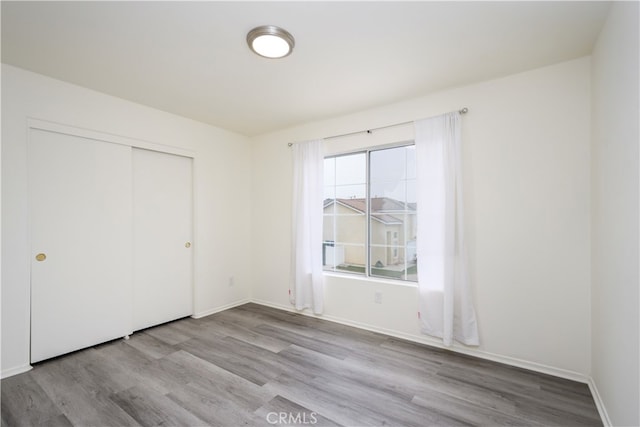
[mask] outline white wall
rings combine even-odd
[[[592,57],[592,256],[592,376],[611,423],[615,425],[640,426],[640,365],[639,272],[639,142],[640,138],[639,125],[639,6],[638,2],[621,2],[614,5],[595,47]]]
[[[583,58],[553,66],[474,85],[450,90],[360,113],[312,123],[253,139],[253,300],[281,307],[288,307],[290,248],[291,153],[286,143],[355,131],[437,115],[467,106],[470,112],[463,119],[463,151],[467,242],[469,246],[470,266],[482,344],[475,354],[583,380],[590,373],[590,196],[589,192],[590,88],[590,59]],[[325,317],[425,342],[434,342],[418,334],[416,287],[328,274],[326,282]],[[413,137],[412,126],[401,126],[367,135],[330,140],[326,147],[331,152],[345,151],[359,146],[402,141]],[[375,291],[382,291],[382,305],[374,304]]]
[[[26,154],[27,118],[35,118],[194,151],[195,229],[195,314],[205,314],[247,299],[250,295],[250,233],[248,225],[250,220],[250,144],[246,137],[203,124],[9,66],[2,65],[2,350],[2,377],[29,368],[29,262],[30,258],[27,221]],[[235,277],[235,286],[228,287],[230,275]]]

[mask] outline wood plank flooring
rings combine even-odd
[[[458,426],[462,425],[575,426],[602,425],[592,397],[586,385],[433,348],[366,331],[254,304],[248,304],[200,319],[187,318],[136,333],[128,340],[117,340],[37,364],[31,371],[1,381],[1,426],[259,426],[282,425],[353,426]]]

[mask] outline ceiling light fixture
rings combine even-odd
[[[253,28],[247,35],[247,42],[252,51],[258,55],[273,59],[286,57],[291,53],[295,45],[295,41],[292,35],[285,30],[276,26],[268,25]]]

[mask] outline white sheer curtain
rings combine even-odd
[[[467,268],[463,231],[463,212],[461,162],[460,113],[456,112],[415,122],[415,136],[418,196],[417,239],[419,306],[422,333],[441,338],[446,346],[451,346],[453,340],[469,345],[478,345],[479,341],[475,310],[473,305]]]
[[[292,245],[290,301],[298,311],[310,307],[315,314],[321,314],[323,310],[323,277],[322,254],[323,206],[323,173],[324,157],[322,139],[292,144],[294,170],[293,175]]]

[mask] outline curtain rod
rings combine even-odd
[[[399,123],[392,124],[370,129],[341,134],[329,136],[324,138],[325,140],[349,136],[361,133],[365,133],[370,134],[374,131],[380,130],[393,127],[409,124],[415,121],[407,121]],[[465,114],[469,111],[467,107],[464,107],[457,111],[461,114]],[[290,147],[295,143],[288,143],[288,146]]]

